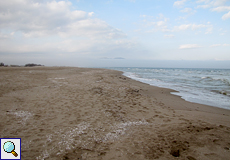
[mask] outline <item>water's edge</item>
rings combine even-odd
[[[216,107],[230,110],[230,70],[224,69],[193,69],[163,68],[142,68],[137,67],[133,68],[123,67],[114,67],[105,69],[109,69],[122,71],[123,75],[137,81],[161,88],[165,88],[174,90],[175,92],[170,93],[174,95],[179,96],[186,101]]]

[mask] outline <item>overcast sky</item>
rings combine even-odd
[[[46,65],[59,65],[89,67],[117,67],[121,66],[134,67],[198,67],[225,68],[230,68],[230,0],[181,0],[177,1],[171,0],[65,0],[61,1],[57,0],[0,0],[0,61],[6,64],[13,64],[38,63]]]

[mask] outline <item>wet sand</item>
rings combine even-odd
[[[169,94],[172,90],[155,87],[122,76],[122,72],[102,69],[73,68],[67,67],[54,67],[12,68],[0,68],[0,138],[21,138],[22,142],[22,160],[38,159],[55,160],[64,159],[97,160],[120,159],[124,160],[157,159],[172,159],[205,160],[230,159],[230,111],[213,107],[187,102],[177,96]]]

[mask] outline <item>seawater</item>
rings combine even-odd
[[[230,110],[230,69],[189,69],[167,68],[130,68],[108,68],[116,70],[123,71],[123,75],[128,77],[151,85],[160,87],[173,89],[178,92],[172,92],[171,94],[177,95],[187,101],[203,104],[221,108],[228,109]]]

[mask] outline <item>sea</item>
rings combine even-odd
[[[181,96],[181,98],[187,101],[226,109],[230,110],[230,69],[211,69],[177,68],[154,68],[132,67],[126,67],[122,68],[115,67],[108,69],[118,70],[123,72],[123,75],[138,81],[159,87],[172,89],[178,92],[171,92],[171,94]]]

